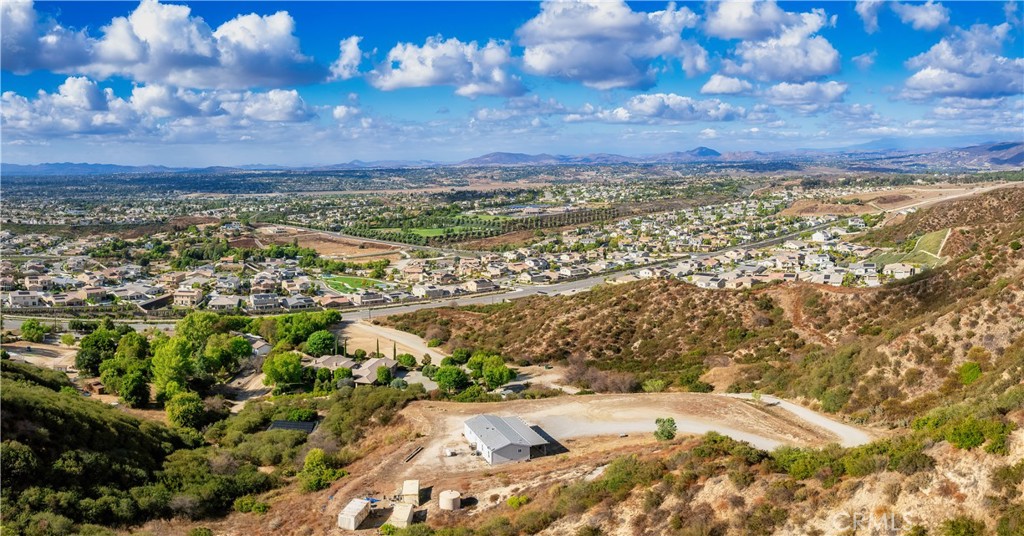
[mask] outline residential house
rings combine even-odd
[[[527,272],[523,272],[517,278],[519,282],[523,283],[542,284],[550,282],[550,277],[546,275]]]
[[[903,263],[886,264],[882,273],[898,280],[908,278],[916,274],[917,270],[915,266]]]
[[[212,296],[207,304],[207,309],[215,311],[231,311],[237,309],[240,305],[241,301],[241,297],[236,295],[219,295],[217,296]]]
[[[488,279],[474,279],[465,283],[464,288],[470,292],[489,292],[498,290],[498,286]]]
[[[585,277],[591,273],[586,268],[573,266],[563,266],[559,269],[558,273],[562,276],[566,278],[572,278]]]
[[[181,307],[196,307],[203,301],[204,295],[201,289],[179,288],[174,293],[173,302],[174,306]]]
[[[39,307],[41,304],[41,296],[39,292],[29,291],[25,291],[13,291],[8,296],[8,301],[12,307]]]
[[[282,305],[289,310],[296,310],[309,309],[315,307],[315,303],[311,297],[302,295],[292,295],[281,300]]]
[[[353,371],[355,384],[372,384],[376,382],[378,375],[377,369],[384,368],[389,370],[393,376],[398,364],[396,360],[389,358],[372,358],[360,365],[357,369]]]
[[[550,267],[550,263],[546,260],[542,258],[536,257],[530,257],[523,262],[532,269],[537,270],[545,270]]]
[[[85,302],[79,296],[72,294],[55,294],[53,295],[44,297],[44,300],[52,307],[69,307],[84,306]]]
[[[325,368],[333,371],[340,368],[346,368],[352,370],[358,369],[358,363],[355,361],[342,355],[326,355],[312,359],[309,366],[316,368]]]
[[[352,302],[359,306],[367,306],[382,305],[386,303],[384,296],[378,292],[363,289],[352,296]]]
[[[716,275],[710,274],[694,274],[692,277],[693,284],[699,288],[712,289],[723,288],[725,285],[725,281]]]
[[[104,300],[108,294],[108,290],[102,287],[94,286],[86,286],[78,290],[79,295],[85,300],[96,302],[99,302]]]
[[[313,299],[322,307],[327,308],[341,308],[354,306],[350,298],[343,296],[324,295],[322,296],[318,296]]]
[[[858,276],[864,276],[877,274],[877,267],[875,263],[863,262],[865,263],[851,263],[849,266],[849,270],[854,274]]]
[[[280,308],[280,299],[276,294],[262,293],[257,293],[249,296],[247,308],[251,310],[271,310]]]
[[[424,285],[420,285],[414,285],[412,288],[412,294],[417,297],[423,299],[436,299],[443,298],[445,294],[444,290],[431,284]]]

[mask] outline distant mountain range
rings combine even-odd
[[[519,153],[496,152],[462,161],[454,165],[461,166],[504,166],[527,165],[568,165],[575,164],[584,165],[607,164],[644,163],[675,163],[717,159],[723,155],[717,151],[706,147],[699,147],[688,151],[681,151],[634,157],[604,153],[581,155],[558,155],[542,154],[534,155]]]
[[[598,153],[582,155],[562,155],[495,152],[454,163],[444,163],[426,160],[406,160],[354,161],[329,165],[297,167],[257,164],[238,166],[218,166],[202,168],[180,168],[161,166],[127,166],[107,164],[70,163],[50,163],[27,165],[0,163],[0,174],[7,176],[89,175],[168,173],[184,172],[195,173],[238,173],[256,171],[268,172],[440,167],[579,165],[709,163],[788,161],[801,162],[839,159],[865,164],[875,160],[884,161],[890,165],[898,161],[904,168],[925,168],[946,167],[972,169],[1018,167],[1024,165],[1024,142],[994,142],[952,149],[919,149],[899,148],[899,144],[891,140],[878,140],[867,144],[832,150],[797,149],[785,152],[762,152],[752,151],[723,153],[703,146],[688,150],[637,156]]]

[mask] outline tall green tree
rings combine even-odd
[[[439,368],[435,373],[433,378],[440,388],[446,392],[451,393],[464,388],[469,382],[467,375],[460,367],[452,365],[446,365]]]
[[[119,394],[123,402],[131,407],[136,408],[142,407],[148,404],[150,397],[150,388],[146,377],[140,371],[132,371],[121,377]]]
[[[333,462],[325,453],[321,448],[312,448],[305,457],[303,468],[299,475],[301,486],[304,491],[315,491],[323,489],[329,486],[331,482],[344,475],[344,471],[335,468]]]
[[[194,369],[192,358],[193,349],[190,343],[182,337],[176,336],[163,341],[155,350],[152,360],[153,383],[158,399],[164,399],[167,393],[169,384],[173,383],[180,387],[185,386]]]
[[[327,355],[333,352],[336,346],[336,338],[329,330],[320,330],[311,334],[307,340],[305,349],[308,354],[319,357],[320,356]]]
[[[656,430],[654,433],[655,438],[661,441],[667,441],[675,438],[677,430],[677,426],[674,418],[656,418]]]
[[[23,322],[20,329],[22,339],[27,341],[36,343],[41,342],[50,330],[50,327],[42,324],[37,319],[30,319]]]
[[[490,389],[495,389],[512,381],[517,377],[517,371],[506,366],[501,356],[492,356],[485,360],[482,376],[485,382]]]
[[[298,383],[302,380],[303,368],[300,354],[293,352],[285,352],[278,354],[269,356],[264,360],[263,369],[265,376],[264,383],[268,385],[281,385]]]
[[[386,386],[390,384],[393,378],[393,376],[390,369],[384,366],[377,368],[376,373],[376,380],[378,384]]]
[[[214,334],[207,341],[199,360],[200,369],[204,372],[211,374],[229,372],[235,369],[240,361],[251,355],[253,346],[244,337],[227,334]]]
[[[104,360],[111,359],[116,351],[120,335],[114,331],[101,328],[86,336],[81,340],[77,354],[75,364],[79,371],[91,376],[96,376],[99,372],[100,365]]]
[[[150,347],[148,340],[145,336],[136,332],[130,332],[121,337],[118,342],[114,357],[135,360],[144,360],[149,357]]]
[[[190,313],[176,324],[175,331],[176,336],[180,337],[189,343],[195,352],[201,351],[210,337],[217,332],[217,325],[220,320],[220,316],[216,313],[200,311],[195,311]]]
[[[197,429],[201,426],[205,414],[205,410],[202,399],[197,393],[189,391],[185,391],[175,394],[166,404],[166,408],[168,420],[171,424],[177,427],[185,427]]]

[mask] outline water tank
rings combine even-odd
[[[440,509],[451,511],[461,509],[461,496],[460,492],[453,490],[445,490],[440,493],[439,500]]]

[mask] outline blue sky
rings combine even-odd
[[[494,151],[576,154],[606,152],[635,155],[710,146],[722,151],[776,150],[843,147],[882,138],[903,138],[927,145],[929,139],[1024,139],[1024,46],[1020,2],[678,2],[553,1],[549,2],[144,2],[3,2],[2,7],[2,158],[4,162],[76,161],[200,166],[257,163],[304,165],[380,159],[422,159],[452,161]]]

